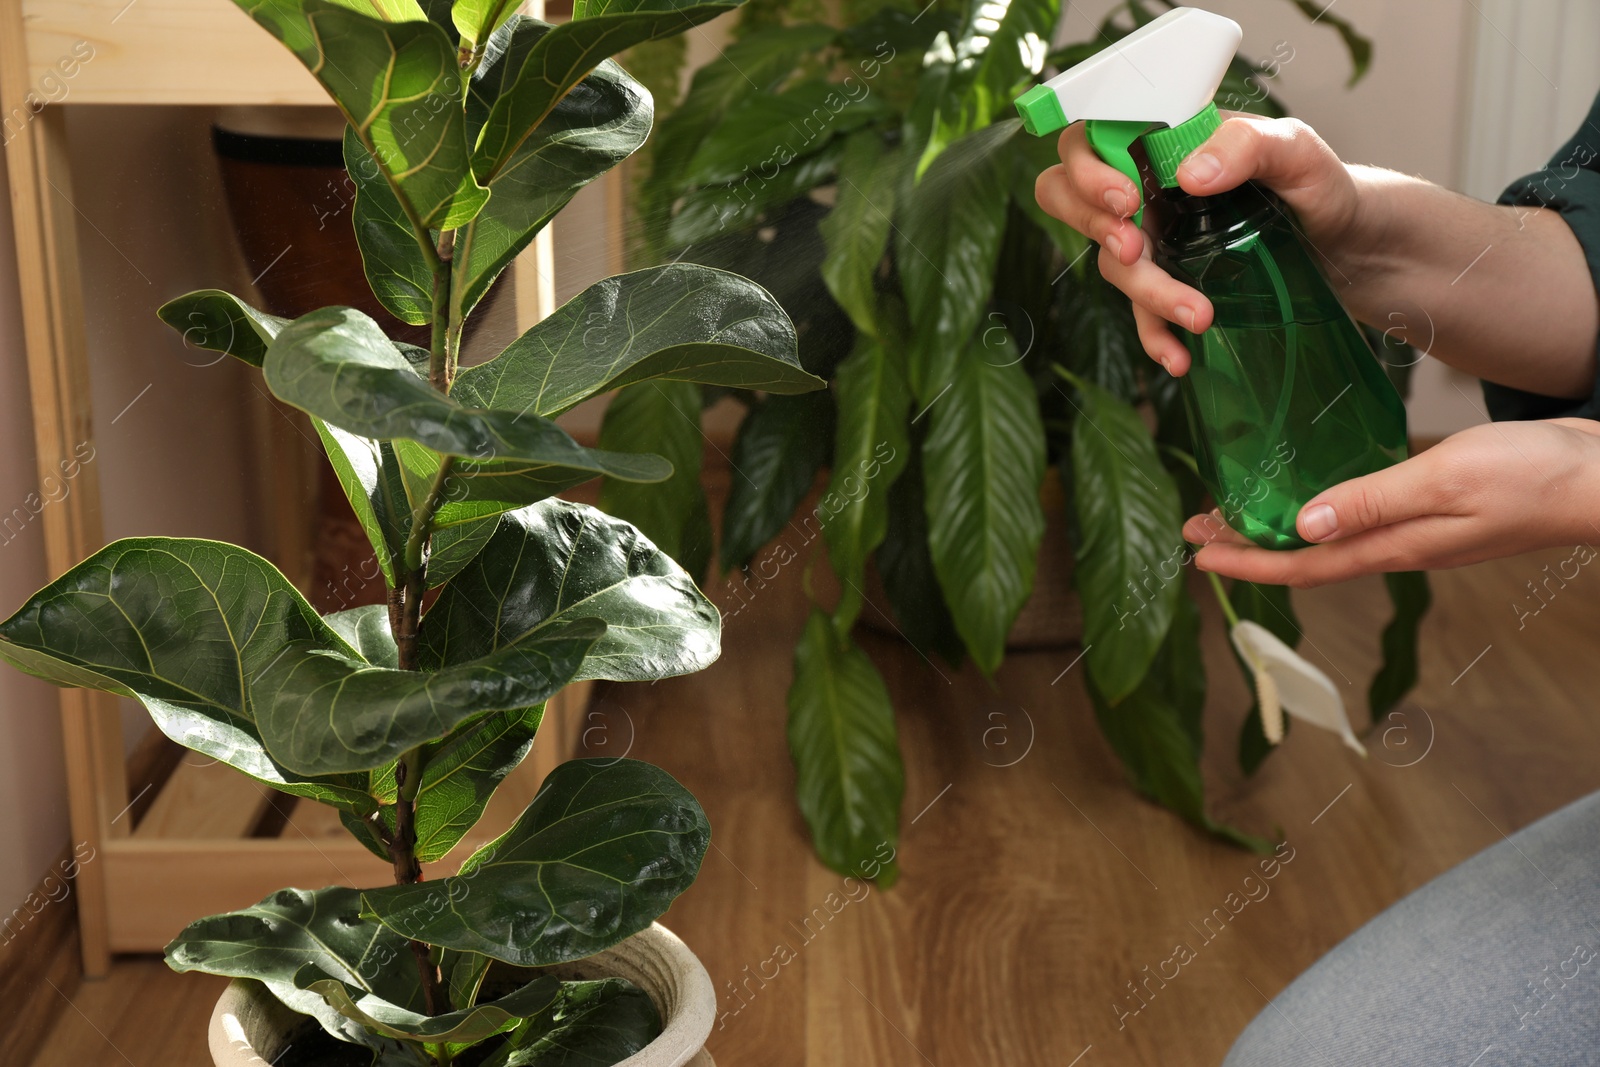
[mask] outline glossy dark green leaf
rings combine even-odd
[[[1010,121],[979,130],[955,142],[944,152],[902,202],[895,240],[895,253],[914,330],[909,369],[914,392],[924,406],[948,383],[950,367],[965,349],[989,301],[1006,217],[1010,159],[1001,150],[1021,125]]]
[[[861,81],[853,79],[854,90],[824,79],[809,80],[777,93],[746,93],[726,111],[720,122],[706,134],[686,166],[685,179],[699,185],[718,185],[767,178],[796,159],[820,149],[826,142],[886,116],[884,105]]]
[[[672,220],[671,205],[693,185],[684,176],[686,166],[705,138],[714,130],[728,109],[752,92],[765,93],[777,89],[792,73],[799,58],[822,51],[839,33],[831,27],[802,23],[750,33],[725,49],[720,56],[697,70],[684,100],[663,119],[650,147],[650,179],[639,188],[643,219],[647,234],[656,251],[665,252],[666,228]]]
[[[674,475],[662,483],[643,484],[611,479],[602,480],[599,499],[601,509],[635,526],[698,581],[703,578],[710,563],[713,535],[707,499],[700,477],[705,440],[700,424],[701,393],[694,383],[657,380],[620,389],[606,409],[598,443],[604,449],[627,452],[647,451],[661,455],[673,464]]]
[[[570,679],[605,628],[597,618],[575,618],[503,643],[475,660],[458,660],[433,674],[398,670],[370,663],[311,608],[272,564],[246,550],[214,541],[138,537],[119,541],[97,553],[42,591],[0,628],[0,654],[20,668],[61,685],[84,686],[139,698],[168,736],[290,792],[315,796],[324,791],[360,815],[372,810],[372,800],[338,776],[383,766],[410,748],[444,736],[476,714],[538,705]],[[425,619],[420,642],[429,643]]]
[[[402,559],[416,501],[408,494],[404,472],[393,443],[354,435],[313,417],[312,422],[325,447],[326,454],[340,484],[372,546],[387,583],[392,589],[397,583],[394,570]],[[479,518],[452,516],[449,522],[434,522],[426,579],[429,589],[445,583],[465,566],[494,532],[497,512]]]
[[[1183,565],[1186,559],[1177,489],[1170,474],[1163,468],[1150,434],[1135,410],[1100,386],[1078,379],[1072,450],[1075,514],[1079,535],[1074,572],[1084,611],[1085,659],[1100,695],[1114,705],[1137,688],[1166,636],[1183,589]]]
[[[361,606],[325,615],[323,621],[367,662],[377,667],[398,668],[398,649],[392,636],[386,605],[377,604]]]
[[[710,841],[710,828],[695,798],[661,769],[633,760],[575,760],[559,765],[512,828],[468,859],[458,875],[434,881],[364,891],[363,910],[399,934],[453,950],[477,952],[519,966],[539,966],[592,955],[647,927],[693,881]]]
[[[399,1040],[458,1043],[479,1041],[549,1006],[560,991],[555,978],[539,977],[497,1001],[432,1017],[426,1016],[417,971],[406,941],[360,915],[361,892],[334,886],[318,891],[281,889],[258,904],[240,911],[208,917],[188,926],[166,949],[167,964],[179,972],[195,971],[260,980],[289,1005],[323,1019],[326,1014],[311,1003],[318,998],[366,1030]]]
[[[873,129],[850,136],[840,165],[835,206],[820,227],[828,250],[821,270],[830,292],[861,332],[879,336],[876,278],[885,255],[895,209],[896,176],[902,164],[899,151],[886,149],[880,134]]]
[[[1015,158],[1013,173],[1011,199],[1032,224],[1046,234],[1061,254],[1065,266],[1070,266],[1075,274],[1081,275],[1083,268],[1093,260],[1087,253],[1091,243],[1087,237],[1045,212],[1037,203],[1035,185],[1040,173],[1060,162],[1056,139],[1023,136],[1012,138],[1008,145]],[[1052,283],[1060,284],[1060,277],[1052,277]]]
[[[373,549],[375,558],[390,588],[397,586],[396,561],[403,561],[406,541],[412,523],[412,510],[392,447],[384,443],[353,434],[314,418],[311,422],[324,446],[325,453],[338,481]]]
[[[831,448],[834,417],[832,398],[826,392],[787,397],[772,397],[754,406],[741,424],[729,463],[733,474],[723,516],[720,562],[724,571],[745,565],[790,522],[791,517],[812,488]]]
[[[572,20],[544,33],[511,58],[499,93],[482,128],[472,159],[473,170],[485,185],[494,182],[528,138],[532,136],[567,92],[603,60],[643,41],[679,33],[737,7],[737,0],[696,3],[679,0],[576,0]]]
[[[511,17],[518,6],[517,0],[455,0],[451,9],[452,21],[465,45],[472,46],[485,41],[501,24]]]
[[[1213,820],[1206,813],[1200,760],[1202,749],[1202,716],[1205,700],[1205,676],[1199,642],[1199,615],[1188,595],[1180,592],[1168,633],[1136,687],[1113,705],[1089,674],[1086,684],[1100,729],[1123,764],[1137,790],[1197,826],[1240,846],[1261,852],[1271,851],[1270,843]]]
[[[623,978],[564,982],[556,1002],[518,1025],[502,1048],[489,1058],[483,1067],[612,1067],[643,1049],[662,1032],[662,1021],[649,995]]]
[[[667,231],[667,239],[675,247],[684,248],[713,240],[723,235],[751,228],[782,211],[785,207],[832,180],[843,154],[843,141],[833,138],[816,150],[780,168],[769,177],[764,173],[755,173],[738,182],[694,188],[683,197]]]
[[[295,975],[295,985],[319,996],[334,1010],[369,1032],[401,1041],[453,1047],[457,1050],[474,1045],[515,1026],[517,1020],[545,1011],[559,994],[559,982],[550,976],[538,976],[514,992],[492,1002],[437,1015],[401,1008],[321,971],[317,964],[307,964]]]
[[[490,195],[473,180],[455,43],[412,2],[408,14],[419,21],[388,22],[320,0],[234,0],[256,21],[280,40],[306,65],[339,107],[369,154],[378,162],[410,209],[420,230],[456,228],[470,219]]]
[[[525,469],[591,477],[599,473],[641,481],[658,481],[670,475],[670,466],[658,457],[611,454],[583,448],[552,422],[529,412],[472,408],[433,389],[371,318],[354,309],[333,307],[309,313],[282,330],[272,344],[263,365],[267,383],[278,398],[348,432],[375,439],[408,438],[436,452],[480,461],[515,460]],[[475,471],[468,463],[462,472]]]
[[[459,374],[451,397],[465,405],[516,412],[519,416],[552,417],[599,393],[649,379],[688,381],[781,393],[807,392],[825,385],[800,367],[793,324],[770,294],[744,277],[696,264],[668,264],[606,279],[584,290],[513,342],[496,358]]]
[[[909,428],[911,393],[902,370],[877,342],[868,342],[838,367],[836,374],[838,420],[830,478],[818,508],[833,568],[842,583],[841,599],[835,620],[842,633],[849,630],[862,606],[867,559],[887,535],[889,523],[889,490],[906,466],[911,450]]]
[[[720,651],[720,615],[683,570],[632,526],[585,505],[551,499],[503,516],[494,538],[445,589],[428,612],[419,633],[418,660],[426,670],[445,668],[495,655],[495,650],[539,640],[541,634],[599,619],[605,627],[572,679],[654,680],[700,670],[714,662]]]
[[[797,774],[798,801],[820,858],[838,873],[859,876],[863,866],[886,843],[892,848],[898,840],[899,812],[904,793],[904,773],[893,710],[886,687],[872,663],[860,649],[840,639],[827,614],[813,610],[796,651],[793,683],[788,694],[788,739]],[[879,876],[886,887],[899,875],[892,862]]]
[[[453,301],[462,317],[477,304],[497,276],[579,190],[637,150],[650,132],[653,108],[649,93],[614,62],[607,59],[568,91],[489,183],[491,198],[475,218],[458,232],[455,245],[456,273]],[[501,80],[517,56],[550,28],[536,20],[515,14],[491,39],[469,90],[469,110],[476,104],[487,115],[501,89]]]
[[[1140,396],[1138,374],[1149,360],[1138,337],[1128,298],[1100,276],[1098,267],[1086,256],[1082,271],[1063,282],[1062,321],[1065,331],[1063,364],[1075,373],[1095,383],[1126,403],[1135,403]],[[1166,373],[1152,364],[1155,373]]]
[[[968,651],[983,671],[992,674],[1003,658],[1006,634],[1031,592],[1045,522],[1039,495],[1046,468],[1045,440],[1035,389],[1013,345],[1009,341],[992,348],[980,342],[969,345],[953,363],[952,376],[926,411],[929,429],[923,450],[929,549],[944,597]]]
[[[1383,661],[1368,690],[1372,721],[1376,723],[1399,703],[1416,684],[1418,677],[1418,644],[1422,621],[1431,605],[1431,591],[1425,571],[1390,572],[1384,575],[1385,586],[1395,612],[1383,632],[1381,640]]]
[[[194,539],[135,538],[121,540],[99,551],[42,590],[0,626],[0,656],[21,670],[62,686],[92,688],[141,700],[162,732],[181,745],[225,763],[280,791],[321,801],[363,817],[377,808],[363,775],[298,773],[269,753],[258,717],[263,710],[252,685],[288,645],[315,649],[341,663],[366,666],[354,648],[318,615],[271,563],[235,546]]]
[[[343,149],[346,171],[355,190],[352,223],[369,288],[383,307],[401,321],[415,325],[431,323],[434,278],[433,269],[418,242],[418,238],[393,187],[351,126],[344,133]]]
[[[1234,580],[1229,591],[1229,601],[1238,617],[1262,625],[1291,648],[1297,647],[1303,637],[1288,587],[1264,585]],[[1251,694],[1251,709],[1241,726],[1239,742],[1239,760],[1242,771],[1247,775],[1254,774],[1267,757],[1278,747],[1267,739],[1261,722],[1259,702],[1255,696],[1255,673],[1234,651],[1234,657],[1243,675],[1247,689]],[[1292,717],[1284,716],[1284,733],[1289,732]]]
[[[222,290],[206,289],[185,294],[162,305],[156,313],[161,320],[181,333],[186,346],[231,355],[252,366],[260,367],[272,339],[290,320],[261,312]]]
[[[505,777],[520,764],[530,750],[543,716],[543,705],[494,713],[467,722],[442,740],[423,747],[424,770],[415,803],[416,855],[420,862],[432,862],[445,856],[478,821],[492,796]]]
[[[929,552],[923,469],[919,445],[914,441],[908,465],[889,490],[888,531],[874,558],[891,606],[895,627],[924,659],[936,654],[953,666],[959,666],[966,651],[942,594]],[[890,620],[882,604],[869,604],[866,610],[882,620]]]
[[[1049,40],[1061,16],[1061,0],[1013,0],[999,5],[987,0],[969,0],[961,31],[941,48],[937,42],[927,55],[921,88],[911,118],[913,128],[927,131],[917,172],[921,173],[957,138],[989,125],[998,116],[1009,112],[1020,87],[1042,70]]]

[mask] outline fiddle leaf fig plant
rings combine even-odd
[[[171,967],[251,979],[384,1067],[468,1062],[493,1067],[616,1062],[650,1043],[662,1024],[648,996],[620,979],[566,983],[532,969],[592,955],[646,927],[694,880],[710,838],[697,801],[664,771],[634,760],[574,760],[556,768],[512,828],[466,856],[453,876],[422,882],[421,864],[443,860],[465,840],[500,782],[530,751],[547,699],[575,679],[654,680],[703,669],[720,654],[720,616],[681,567],[629,523],[555,495],[597,475],[632,483],[666,480],[674,467],[660,456],[583,447],[552,420],[587,397],[644,380],[801,394],[824,385],[800,366],[794,326],[771,294],[744,277],[687,263],[601,280],[481,365],[460,366],[462,327],[490,284],[574,193],[639,147],[652,125],[652,97],[608,55],[705,21],[733,5],[672,0],[578,0],[571,23],[553,27],[488,1],[239,0],[241,6],[306,64],[349,121],[344,151],[357,188],[353,225],[374,294],[403,321],[432,328],[426,350],[392,340],[366,314],[329,306],[288,321],[215,289],[178,296],[158,311],[191,345],[231,355],[257,369],[276,397],[309,415],[383,571],[388,603],[320,615],[271,563],[242,547],[208,540],[144,537],[116,541],[68,571],[0,624],[0,658],[55,685],[93,688],[140,700],[165,735],[278,791],[335,807],[354,838],[393,867],[392,886],[281,889],[256,905],[193,923],[166,950]]]

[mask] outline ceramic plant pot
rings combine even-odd
[[[546,969],[562,979],[626,978],[645,991],[654,1002],[665,1024],[663,1032],[645,1048],[616,1067],[714,1067],[713,1058],[703,1049],[715,1016],[716,996],[710,977],[694,953],[666,927],[657,924],[592,957]],[[318,1025],[285,1007],[257,981],[235,979],[226,989],[214,1008],[209,1027],[209,1046],[215,1067],[271,1067],[297,1037]]]

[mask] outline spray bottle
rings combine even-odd
[[[1330,288],[1288,205],[1253,181],[1216,196],[1196,197],[1178,189],[1177,166],[1222,124],[1213,97],[1243,35],[1238,23],[1208,11],[1177,7],[1017,100],[1026,130],[1047,135],[1083,118],[1090,147],[1142,189],[1153,220],[1146,232],[1157,264],[1211,299],[1214,323],[1200,335],[1178,330],[1193,359],[1181,386],[1201,477],[1230,525],[1261,546],[1275,549],[1303,546],[1295,525],[1300,508],[1324,489],[1406,458],[1406,416],[1402,401],[1363,336]],[[1148,158],[1150,181],[1144,181],[1129,148],[1138,140]]]

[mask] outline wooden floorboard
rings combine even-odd
[[[1206,763],[1213,816],[1255,833],[1282,832],[1292,853],[1261,897],[1206,939],[1200,925],[1257,871],[1257,858],[1207,837],[1133,795],[1091,719],[1074,650],[1013,655],[991,685],[971,670],[936,669],[896,638],[862,638],[896,698],[907,768],[901,883],[886,891],[848,883],[809,856],[782,729],[792,643],[802,622],[801,566],[792,565],[726,625],[723,660],[703,674],[648,686],[610,686],[599,693],[590,741],[665,765],[702,799],[716,835],[699,880],[664,920],[694,946],[712,974],[722,1015],[710,1045],[722,1067],[1054,1065],[1213,1065],[1266,999],[1366,919],[1442,870],[1599,784],[1600,627],[1593,607],[1600,579],[1585,569],[1520,628],[1516,605],[1570,550],[1510,559],[1434,576],[1435,604],[1426,624],[1421,683],[1402,711],[1370,736],[1366,761],[1315,729],[1297,728],[1254,780],[1242,780],[1234,755],[1246,697],[1209,596],[1203,596],[1211,686]],[[154,960],[127,960],[104,982],[86,982],[58,1021],[40,1067],[101,1063],[149,1067],[202,1067],[205,1019],[219,982],[169,974]],[[1387,606],[1377,579],[1297,595],[1309,655],[1341,686],[1359,729]],[[1149,978],[1185,942],[1194,956],[1164,985]]]

